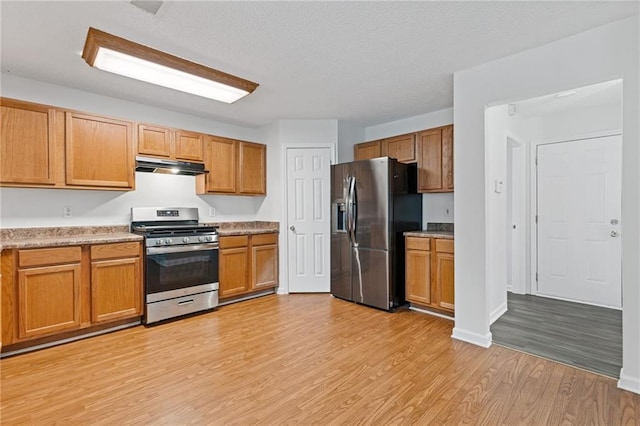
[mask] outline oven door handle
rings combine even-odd
[[[158,247],[150,247],[146,249],[146,254],[149,255],[159,254],[174,253],[187,252],[207,250],[215,250],[219,249],[219,243],[207,243],[205,244],[183,245],[176,246]]]

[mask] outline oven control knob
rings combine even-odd
[[[197,239],[201,242],[202,242],[206,241],[206,237],[205,236],[201,236]]]
[[[206,237],[207,241],[213,241],[213,236],[208,236]]]
[[[188,243],[189,241],[189,237],[183,237],[182,239],[183,243]]]
[[[155,243],[155,245],[160,245],[164,242],[161,240],[156,240]]]
[[[172,243],[172,239],[168,238],[170,239],[167,239],[165,243],[167,244],[167,245]]]

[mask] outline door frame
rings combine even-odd
[[[556,138],[531,141],[530,148],[530,204],[531,208],[530,213],[530,252],[531,256],[530,261],[531,268],[530,285],[530,295],[538,295],[537,288],[537,274],[538,268],[537,249],[538,245],[537,236],[537,224],[536,220],[537,208],[537,167],[536,163],[537,159],[537,146],[541,145],[577,141],[587,139],[594,139],[603,137],[616,136],[622,137],[622,132],[620,128],[604,131],[569,137]],[[623,212],[621,212],[620,222],[624,224]]]
[[[279,284],[277,294],[289,294],[289,255],[288,220],[288,177],[287,158],[288,150],[293,149],[330,149],[330,165],[336,164],[336,143],[313,143],[311,144],[283,144],[281,160],[282,168],[282,179],[281,216],[282,218],[279,239],[280,245],[283,249],[281,250],[282,256],[280,256],[280,271]],[[327,182],[330,189],[331,182]]]
[[[530,267],[527,257],[527,229],[530,219],[528,215],[527,203],[529,198],[527,191],[529,174],[526,167],[528,159],[527,143],[520,137],[506,130],[505,134],[507,150],[511,151],[511,157],[506,157],[511,160],[511,165],[506,167],[511,169],[511,174],[506,178],[511,192],[511,207],[511,217],[507,217],[508,237],[514,240],[513,231],[510,231],[512,224],[510,220],[516,216],[519,227],[516,231],[516,238],[517,244],[511,244],[511,251],[508,255],[511,259],[511,277],[508,277],[512,286],[507,286],[507,290],[517,294],[526,294],[530,292],[531,283],[528,271]],[[522,194],[517,198],[513,198],[514,193]],[[514,285],[515,278],[519,281],[519,285]],[[517,179],[513,177],[518,173]]]

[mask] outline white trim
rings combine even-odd
[[[578,300],[559,297],[539,293],[535,296],[551,299],[559,300],[568,302],[579,303],[584,305],[588,305],[611,309],[622,311],[623,307],[614,307],[596,303],[583,301],[578,301]]]
[[[624,368],[621,368],[620,373],[620,377],[617,383],[617,387],[621,389],[626,390],[640,395],[640,379],[635,377],[625,376],[624,372]]]
[[[490,347],[492,343],[492,336],[490,332],[484,335],[482,335],[455,327],[454,326],[453,332],[451,337],[454,339],[459,340],[479,346],[486,348]]]
[[[492,324],[499,318],[508,311],[507,301],[504,302],[504,303],[499,306],[490,313],[490,325]]]
[[[288,261],[289,257],[288,232],[288,211],[287,198],[288,190],[287,153],[288,149],[317,149],[330,148],[330,159],[331,165],[336,164],[336,144],[332,143],[313,143],[311,144],[282,144],[282,187],[281,208],[282,216],[281,224],[284,226],[280,228],[285,232],[280,232],[280,239],[279,243],[282,248],[280,252],[282,259],[280,263],[281,270],[280,273],[280,281],[277,292],[279,294],[289,294],[289,280],[288,276],[289,270],[289,265]],[[329,189],[332,183],[329,182]]]
[[[507,149],[512,149],[512,162],[511,167],[512,173],[507,178],[509,185],[513,184],[512,180],[514,171],[514,165],[519,165],[518,169],[520,172],[520,183],[517,188],[513,188],[517,193],[521,191],[523,195],[515,210],[513,204],[511,207],[513,216],[515,214],[518,220],[520,228],[518,232],[521,247],[515,250],[513,244],[511,245],[512,253],[507,254],[512,257],[512,277],[508,277],[512,284],[507,286],[507,290],[519,294],[526,294],[530,291],[531,285],[531,281],[529,271],[531,267],[527,258],[527,250],[530,245],[528,239],[526,228],[530,225],[531,217],[527,212],[529,196],[528,192],[530,175],[526,169],[529,142],[527,140],[507,129],[504,133],[505,135]],[[518,146],[511,148],[509,142],[511,141]],[[513,284],[520,280],[524,281],[520,284]],[[513,238],[510,232],[506,237]],[[520,255],[514,257],[514,253]]]
[[[429,315],[445,319],[452,321],[455,321],[455,317],[453,317],[442,314],[436,312],[423,309],[411,305],[408,310],[411,310]]]

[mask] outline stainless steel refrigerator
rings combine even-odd
[[[333,165],[331,169],[332,188],[331,205],[331,292],[335,297],[390,311],[405,303],[404,278],[404,231],[422,229],[422,195],[416,193],[416,166],[399,163],[387,157]]]

